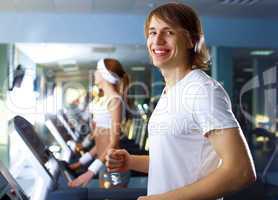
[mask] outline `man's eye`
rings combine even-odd
[[[174,32],[172,31],[166,31],[166,34],[169,35],[174,35]]]
[[[156,32],[153,31],[148,33],[150,34],[148,35],[152,36],[156,35]]]

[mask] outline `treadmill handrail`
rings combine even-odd
[[[68,160],[67,158],[68,161],[69,159],[70,158],[72,154],[72,150],[71,149],[63,138],[60,133],[57,129],[56,127],[51,120],[47,120],[45,123],[46,126],[50,132],[61,146],[66,152],[68,156]]]
[[[76,141],[79,139],[77,137],[71,129],[68,124],[64,118],[61,114],[58,114],[58,118],[64,126],[68,133],[70,134],[74,141]]]

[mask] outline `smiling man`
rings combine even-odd
[[[209,58],[200,21],[193,9],[183,4],[169,3],[152,10],[145,23],[145,33],[147,40],[147,45],[150,56],[154,65],[159,68],[165,80],[166,85],[158,103],[150,118],[148,126],[149,138],[149,156],[142,156],[130,155],[126,150],[110,150],[107,156],[107,165],[110,171],[121,171],[132,169],[148,173],[148,196],[139,197],[139,200],[187,200],[220,199],[226,194],[238,190],[255,181],[256,177],[253,161],[249,149],[239,125],[232,111],[230,99],[222,86],[215,80],[210,77],[202,70],[208,68]]]

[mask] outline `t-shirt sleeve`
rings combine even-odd
[[[196,92],[193,104],[193,110],[192,114],[193,116],[193,120],[196,124],[196,125],[201,131],[204,136],[207,133],[212,130],[229,128],[236,127],[240,127],[232,111],[230,98],[222,86],[217,82],[212,80],[207,83],[203,84]]]

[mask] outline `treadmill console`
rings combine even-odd
[[[14,127],[17,132],[21,137],[30,149],[31,150],[33,155],[34,155],[51,179],[55,182],[53,177],[50,173],[46,166],[49,161],[53,157],[47,148],[41,141],[39,137],[36,133],[32,124],[22,117],[18,116],[17,115],[14,119]]]
[[[29,199],[22,189],[17,183],[12,176],[8,170],[0,160],[0,199],[3,200],[27,200]]]

